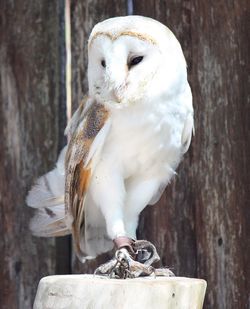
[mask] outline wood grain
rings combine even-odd
[[[28,225],[31,212],[25,205],[25,196],[35,178],[51,168],[56,158],[58,147],[58,123],[59,119],[58,100],[59,83],[58,72],[58,33],[57,6],[55,1],[14,1],[2,0],[0,4],[0,121],[0,135],[1,139],[0,148],[0,247],[0,278],[1,282],[0,295],[0,307],[4,309],[25,308],[32,308],[34,298],[38,282],[41,277],[55,272],[55,240],[34,238],[28,229]]]

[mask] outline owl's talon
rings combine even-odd
[[[149,276],[154,274],[155,278],[157,276],[175,276],[170,270],[166,268],[156,269],[150,265],[159,260],[159,256],[154,245],[150,242],[143,240],[138,241],[133,241],[133,250],[132,254],[135,253],[135,260],[131,255],[127,247],[121,248],[116,251],[115,256],[112,260],[106,263],[99,266],[96,270],[94,274],[107,275],[111,278],[120,279],[132,278],[136,278],[142,276]]]
[[[106,275],[110,274],[112,270],[115,266],[117,262],[115,258],[114,258],[109,261],[105,263],[100,265],[94,272],[94,275]]]

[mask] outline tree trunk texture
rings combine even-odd
[[[58,25],[59,27],[57,1],[41,1],[1,0],[0,5],[0,132],[1,139],[0,148],[0,242],[0,308],[5,309],[19,308],[21,309],[32,308],[38,282],[42,276],[55,273],[56,262],[55,257],[56,252],[54,239],[41,239],[32,237],[28,227],[29,221],[32,211],[25,206],[25,197],[34,180],[39,176],[52,168],[57,156],[59,141],[59,125],[61,121],[59,111],[59,91],[60,73],[59,68]]]
[[[249,258],[250,254],[250,217],[249,200],[250,170],[248,161],[250,157],[250,108],[248,75],[249,69],[249,38],[248,34],[250,1],[203,1],[134,0],[134,14],[150,16],[164,23],[174,32],[181,43],[187,60],[189,78],[192,88],[194,100],[196,134],[189,151],[178,169],[178,174],[168,187],[158,204],[152,207],[147,207],[141,216],[138,232],[138,238],[151,240],[157,247],[161,257],[161,264],[172,268],[176,275],[207,279],[208,285],[204,308],[217,309],[249,308],[250,282]],[[55,240],[34,238],[28,232],[28,223],[31,213],[25,205],[25,197],[34,179],[51,168],[63,143],[62,135],[65,124],[65,112],[63,32],[63,18],[59,18],[64,1],[40,1],[0,0],[0,135],[2,140],[0,147],[0,281],[0,308],[31,308],[39,279],[47,274],[69,272],[68,262],[70,258],[68,240],[64,238],[55,244]],[[87,39],[94,24],[109,17],[126,15],[127,0],[78,1],[71,0],[72,37],[72,89],[74,110],[87,91]],[[72,273],[90,273],[101,263],[111,257],[110,253],[82,265],[72,255]]]

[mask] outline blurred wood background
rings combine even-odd
[[[156,244],[162,259],[162,264],[171,267],[177,275],[203,278],[207,280],[208,286],[204,308],[235,309],[250,308],[250,269],[249,265],[250,251],[250,160],[249,33],[249,16],[250,2],[246,0],[235,1],[231,0],[206,1],[198,0],[133,0],[93,0],[83,1],[71,0],[73,103],[74,110],[87,88],[86,68],[87,42],[88,36],[94,24],[108,17],[126,15],[128,2],[133,3],[133,14],[150,16],[169,26],[182,44],[188,65],[189,79],[193,90],[196,134],[190,150],[179,167],[177,175],[156,206],[147,208],[141,217],[138,233],[139,238],[147,238]],[[92,272],[96,265],[108,257],[103,255],[95,261],[81,266],[71,252],[70,238],[66,237],[58,240],[33,238],[27,228],[31,212],[25,205],[25,196],[35,178],[52,168],[58,153],[64,142],[63,131],[66,124],[64,22],[64,1],[41,1],[1,0],[0,7],[0,219],[0,308],[31,308],[39,279],[43,276],[58,273]]]

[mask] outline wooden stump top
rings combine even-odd
[[[39,284],[37,293],[34,305],[34,309],[61,309],[65,308],[76,309],[80,308],[97,309],[105,308],[106,309],[127,309],[140,308],[147,309],[160,308],[183,309],[187,308],[198,309],[202,309],[206,287],[206,281],[201,279],[196,279],[181,277],[147,277],[132,279],[111,279],[103,277],[90,275],[56,275],[42,278]]]

